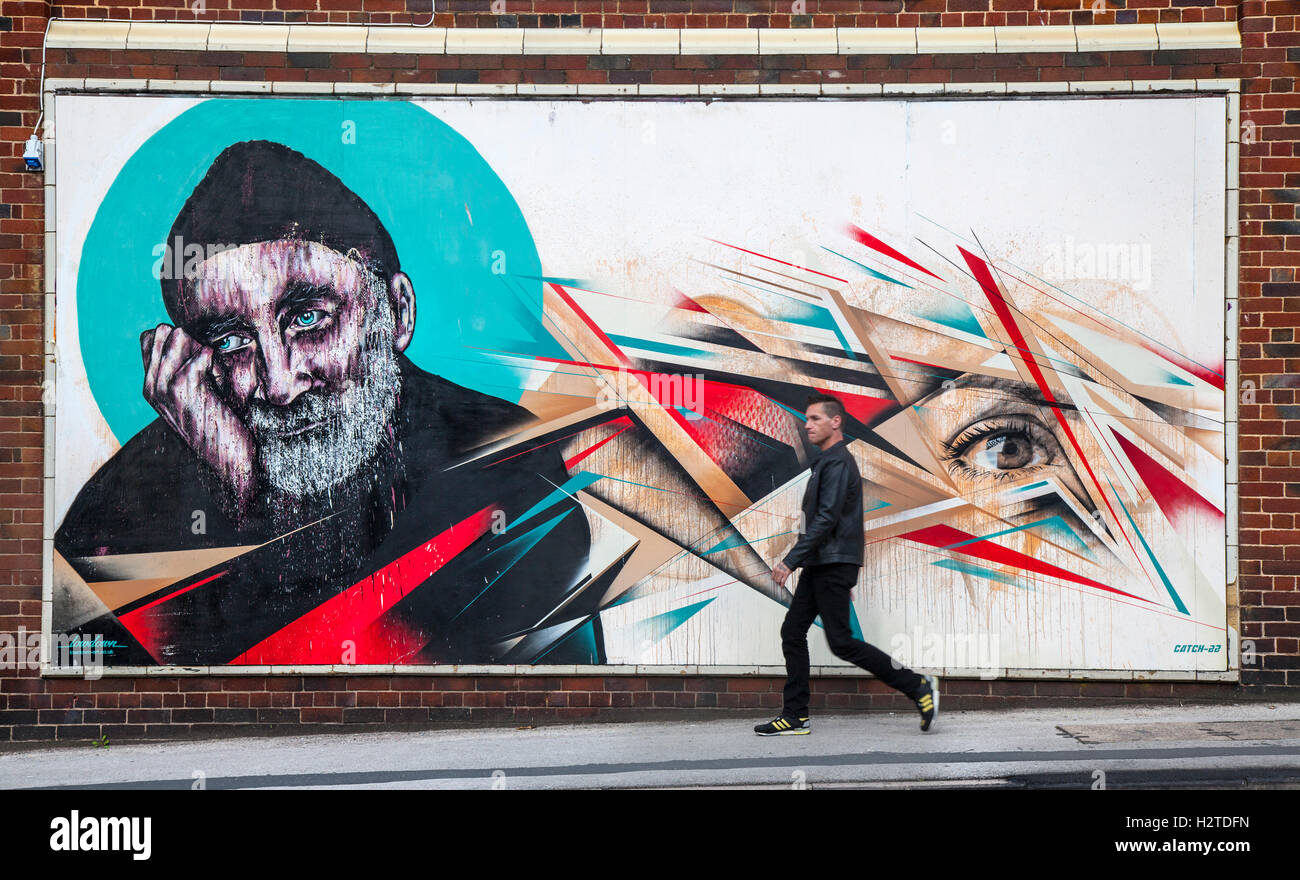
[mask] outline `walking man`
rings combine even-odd
[[[864,558],[862,479],[842,432],[844,407],[834,396],[819,394],[808,398],[805,429],[810,442],[822,451],[814,462],[802,502],[803,522],[800,539],[773,572],[774,580],[783,587],[795,568],[804,568],[780,632],[787,669],[782,715],[754,729],[760,735],[794,735],[810,733],[808,712],[810,667],[807,633],[816,616],[820,614],[831,651],[838,657],[855,664],[912,699],[921,715],[921,729],[928,732],[938,712],[938,679],[895,664],[889,655],[852,635],[849,623],[850,595]]]

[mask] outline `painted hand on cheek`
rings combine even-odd
[[[231,490],[242,507],[250,499],[254,488],[256,451],[252,436],[237,415],[218,395],[212,383],[213,350],[197,342],[182,329],[163,323],[141,335],[141,351],[145,370],[144,397],[196,454],[211,467]]]

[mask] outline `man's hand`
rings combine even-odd
[[[143,333],[140,340],[145,373],[143,392],[146,399],[196,454],[211,466],[233,492],[241,505],[250,499],[253,487],[256,449],[250,433],[234,412],[217,394],[210,377],[214,352],[189,336],[180,328],[162,324]]]
[[[772,572],[774,579],[778,586],[785,587],[786,583],[792,572],[782,561],[776,565]]]

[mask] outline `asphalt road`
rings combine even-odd
[[[1147,788],[1300,788],[1300,702],[1032,710],[943,712],[931,733],[921,733],[913,713],[864,713],[815,717],[808,736],[757,737],[750,728],[766,718],[708,718],[686,721],[435,730],[66,747],[0,752],[0,788],[133,789],[564,789],[723,787],[808,788]]]

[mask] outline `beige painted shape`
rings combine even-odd
[[[951,487],[935,479],[931,474],[865,442],[853,442],[848,445],[849,450],[854,456],[863,480],[871,484],[870,491],[891,504],[895,509],[927,505],[954,496]],[[889,508],[883,508],[878,512],[867,512],[867,518],[888,512]]]
[[[739,488],[649,393],[639,381],[628,382],[626,405],[634,411],[643,423],[671,453],[728,519],[749,506],[749,500]],[[563,329],[569,340],[580,349],[582,361],[593,363],[620,363],[619,358],[563,300],[548,285],[545,290],[544,309]],[[607,376],[601,375],[598,380],[609,385],[617,400],[619,389],[613,387]]]
[[[86,584],[104,604],[115,611],[122,607],[169,585],[176,582],[176,579],[166,578],[94,582]]]
[[[869,315],[852,309],[839,291],[826,286],[825,291],[871,359],[877,365],[891,363],[889,353],[877,344]],[[906,405],[900,414],[904,422],[910,426],[913,440],[908,444],[912,451],[908,452],[919,464],[948,485],[953,485],[946,469],[941,465],[921,422],[915,411]],[[906,401],[908,396],[898,379],[887,369],[881,371],[882,377],[897,400]],[[891,439],[900,449],[905,447]]]
[[[995,501],[1007,490],[999,489],[983,493],[977,498],[962,499],[962,504],[909,519],[873,527],[869,520],[866,524],[866,536],[872,539],[888,538],[937,524],[954,525],[954,520],[959,518],[967,520],[980,517],[980,524],[972,528],[968,522],[953,527],[966,529],[972,534],[986,534],[1012,528],[1023,523],[1016,523],[998,514],[987,505],[989,501]],[[1038,558],[1042,555],[1033,551],[1035,547],[1042,546],[1072,558],[1071,567],[1096,567],[1096,563],[1071,549],[1026,529],[1015,533],[1013,540],[1024,542],[1030,548],[1019,551]],[[892,511],[896,514],[904,511]]]
[[[1182,468],[1187,466],[1187,456],[1178,452],[1171,446],[1156,436],[1156,432],[1150,429],[1150,425],[1164,425],[1157,415],[1141,405],[1140,401],[1134,401],[1136,411],[1140,414],[1145,413],[1147,418],[1128,417],[1102,395],[1090,395],[1089,401],[1100,405],[1107,415],[1125,426]],[[1114,446],[1113,440],[1110,444],[1098,444]]]
[[[1175,408],[1192,411],[1221,409],[1223,404],[1223,393],[1198,380],[1200,387],[1182,388],[1162,385],[1156,386],[1144,385],[1132,382],[1105,359],[1094,356],[1086,360],[1088,367],[1101,374],[1116,386],[1131,396],[1146,398]],[[1092,352],[1092,348],[1071,332],[1068,323],[1054,315],[1047,314],[1063,343],[1067,340],[1074,356],[1084,360],[1076,351]],[[1120,335],[1118,341],[1137,347]]]
[[[1216,457],[1220,462],[1226,458],[1225,437],[1223,432],[1210,429],[1189,427],[1180,429],[1188,437],[1204,449]]]
[[[179,580],[205,570],[255,549],[260,545],[218,548],[203,550],[171,551],[98,557],[84,557],[74,560],[80,565],[91,568],[98,579],[119,581],[161,579],[167,582]]]
[[[457,466],[462,466],[479,460],[511,446],[521,444],[553,432],[603,414],[614,418],[614,412],[597,404],[591,404],[585,408],[552,418],[544,422],[536,422],[518,431],[509,432],[479,448],[470,456],[461,460]]]
[[[87,585],[61,554],[54,550],[52,556],[53,600],[61,618],[53,622],[53,627],[56,631],[69,630],[108,613],[109,608],[95,592],[92,585]]]
[[[595,405],[594,395],[590,397],[576,396],[571,394],[544,390],[539,391],[527,390],[522,393],[518,404],[530,411],[543,423],[559,419],[572,414],[588,410]]]
[[[775,268],[759,265],[754,268],[764,273],[778,277],[792,284],[799,285],[813,289],[805,290],[798,287],[791,287],[787,285],[778,285],[764,278],[755,278],[772,286],[781,286],[785,289],[800,293],[819,302],[826,282],[833,279],[828,278],[823,279],[823,274],[816,274],[818,270],[813,270],[800,267],[806,274],[801,276],[788,273]],[[808,280],[814,274],[817,280]]]
[[[864,533],[868,540],[874,540],[892,538],[905,533],[939,524],[951,524],[952,517],[958,512],[966,509],[968,505],[964,503],[959,506],[931,512],[901,521],[895,521],[880,525],[876,525],[869,521],[865,525]],[[901,511],[894,511],[895,515]],[[871,552],[868,546],[867,553]]]
[[[605,607],[637,583],[658,569],[678,555],[689,551],[642,523],[635,520],[597,498],[584,490],[576,493],[576,497],[593,511],[631,534],[637,542],[632,555],[600,601],[600,607]]]
[[[729,275],[733,275],[751,282],[755,282],[816,301],[820,300],[821,285],[780,273],[774,270],[764,270],[760,266],[759,270],[808,287],[813,287],[811,291],[787,284],[779,283],[765,277],[711,263],[705,263],[710,267]]]
[[[908,407],[874,428],[875,432],[919,463],[928,466],[932,474],[947,473],[922,438],[925,429],[919,424],[914,410]]]
[[[801,471],[796,477],[770,494],[757,500],[749,510],[733,519],[732,525],[745,541],[763,558],[774,562],[784,557],[788,552],[788,548],[776,552],[773,547],[791,545],[798,539],[797,531],[801,510],[802,495],[809,475]],[[774,539],[772,535],[782,535]]]

